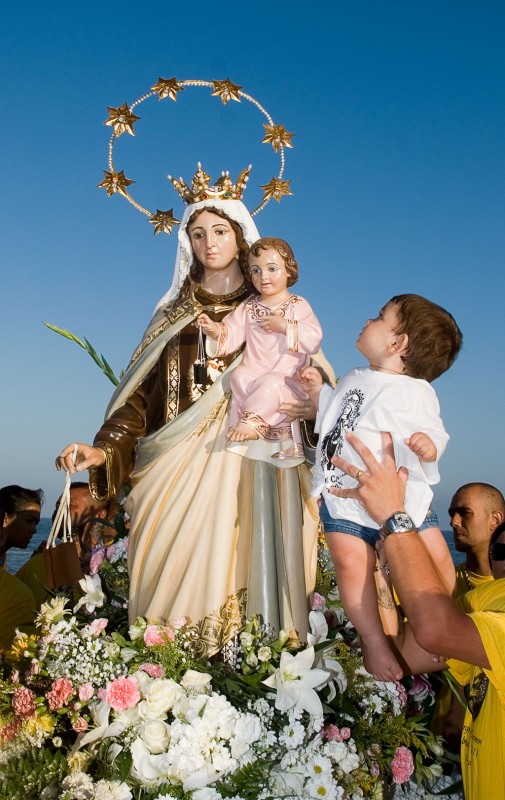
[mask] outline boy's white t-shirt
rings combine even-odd
[[[334,467],[329,460],[332,454],[338,455],[356,466],[356,470],[366,468],[358,455],[345,440],[346,433],[354,432],[370,449],[378,461],[382,459],[381,431],[391,432],[393,440],[396,464],[409,470],[405,501],[405,507],[417,527],[425,520],[433,495],[429,485],[439,483],[438,460],[444,451],[449,438],[442,423],[437,396],[431,385],[424,380],[365,368],[351,370],[342,378],[334,389],[324,384],[320,394],[316,428],[319,438],[313,474],[312,494],[318,497],[322,493],[330,515],[334,518],[344,519],[377,529],[379,525],[370,518],[358,500],[337,498],[326,490],[331,486],[342,488],[356,488],[356,480]],[[404,440],[416,432],[424,432],[431,438],[437,450],[437,462],[423,462],[405,445]]]

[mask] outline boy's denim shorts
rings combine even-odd
[[[340,532],[358,537],[373,547],[380,537],[380,533],[379,529],[363,526],[358,523],[343,519],[336,519],[331,516],[326,505],[324,498],[322,496],[319,512],[324,533]],[[439,526],[438,517],[430,507],[423,523],[418,529],[420,531]]]

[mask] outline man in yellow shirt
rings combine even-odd
[[[501,492],[489,483],[473,482],[461,486],[454,494],[448,510],[456,551],[466,553],[466,560],[456,566],[456,582],[454,596],[459,597],[472,589],[493,581],[489,557],[489,544],[491,536],[497,526],[505,520],[505,500]],[[448,686],[444,685],[439,692],[432,724],[433,732],[442,735],[449,750],[453,752],[459,752],[465,712],[465,698],[461,689],[461,699],[457,698]]]
[[[492,534],[498,525],[505,521],[505,500],[501,492],[495,487],[489,484],[480,482],[472,482],[462,486],[454,493],[448,512],[456,550],[466,554],[466,560],[456,566],[456,583],[455,596],[459,596],[476,587],[492,580],[489,558],[489,542]]]
[[[403,662],[406,675],[448,668],[467,689],[469,699],[464,725],[461,752],[461,765],[466,800],[502,800],[505,796],[505,760],[503,756],[505,741],[505,524],[501,524],[492,536],[490,550],[491,567],[495,580],[475,589],[456,600],[448,595],[433,565],[429,555],[404,506],[406,470],[396,468],[391,434],[383,433],[383,460],[379,463],[356,435],[348,434],[348,441],[361,459],[364,469],[358,469],[356,465],[335,456],[333,462],[339,469],[354,476],[359,472],[356,488],[332,490],[337,496],[359,500],[370,515],[380,524],[385,553],[400,600],[408,621],[395,643],[397,657]]]
[[[30,490],[17,485],[11,485],[0,488],[0,564],[4,561],[9,549],[13,547],[25,549],[36,531],[40,518],[43,495],[42,490]],[[31,589],[1,566],[0,571],[0,649],[6,649],[10,647],[17,628],[26,633],[34,633],[35,601]]]

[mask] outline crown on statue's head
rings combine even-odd
[[[188,186],[182,178],[176,179],[169,175],[168,177],[172,184],[187,205],[209,199],[232,200],[241,200],[251,169],[251,164],[240,173],[235,183],[232,182],[228,171],[222,173],[221,177],[213,184],[211,184],[211,178],[202,168],[199,161],[197,170],[192,178],[192,187]]]

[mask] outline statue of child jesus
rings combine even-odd
[[[307,301],[287,290],[298,280],[298,266],[290,246],[283,239],[266,237],[258,240],[249,248],[248,264],[252,283],[257,293],[239,306],[221,322],[214,322],[204,313],[198,317],[197,324],[212,342],[207,342],[207,352],[214,357],[233,352],[246,342],[242,362],[231,375],[232,403],[227,438],[234,443],[263,438],[271,442],[289,443],[287,449],[282,449],[274,455],[282,459],[303,457],[299,420],[288,422],[286,413],[280,410],[281,404],[295,402],[308,397],[293,378],[297,370],[310,364],[310,357],[319,350],[322,337],[320,324]]]

